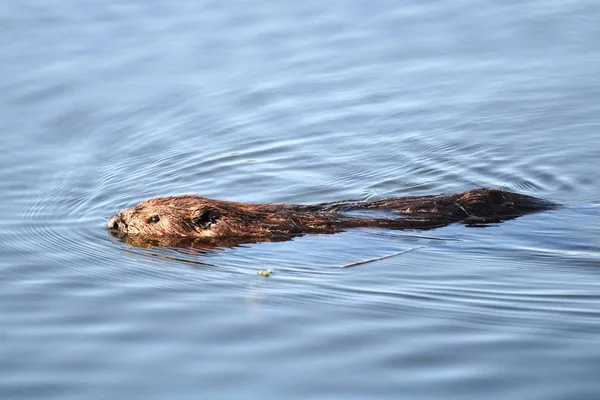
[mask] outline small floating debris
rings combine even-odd
[[[258,273],[259,276],[263,276],[267,277],[271,275],[273,271],[270,269],[264,270],[260,269]]]
[[[412,248],[395,253],[380,257],[362,261],[352,263],[339,267],[342,268],[347,268],[365,264],[373,262],[382,260],[404,254],[413,250],[419,249],[425,247],[423,246],[418,246],[413,248]]]

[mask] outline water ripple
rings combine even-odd
[[[239,397],[275,398],[418,398],[597,398],[600,240],[600,180],[594,170],[599,153],[598,6],[593,1],[473,2],[320,2],[208,1],[75,3],[31,0],[6,3],[0,16],[0,132],[0,248],[2,340],[0,398],[140,398]],[[477,186],[498,187],[559,201],[565,207],[474,230],[458,224],[426,232],[357,229],[334,235],[309,235],[286,242],[256,244],[212,251],[132,247],[108,235],[103,222],[112,214],[149,197],[185,193],[239,201],[305,203],[463,191]],[[420,249],[348,269],[338,267],[415,248]],[[261,268],[275,271],[269,278],[256,274]]]

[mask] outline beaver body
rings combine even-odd
[[[463,222],[469,225],[479,225],[511,219],[529,213],[553,208],[556,204],[533,197],[496,189],[476,189],[453,195],[445,195],[395,198],[372,201],[341,201],[308,205],[284,204],[255,204],[215,200],[193,195],[187,195],[149,199],[118,213],[109,219],[107,226],[112,234],[122,238],[128,243],[145,247],[157,245],[162,246],[196,247],[233,246],[245,243],[286,240],[305,234],[335,233],[354,227],[376,227],[394,229],[429,229],[447,225],[454,222]],[[375,210],[387,212],[386,217],[372,217],[368,214]],[[361,216],[351,215],[359,211]]]

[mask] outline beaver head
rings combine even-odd
[[[122,210],[108,220],[107,226],[113,235],[130,240],[141,238],[163,242],[179,238],[190,238],[218,244],[232,240],[239,241],[243,238],[248,238],[250,242],[287,240],[294,236],[307,232],[324,233],[339,231],[334,222],[335,218],[304,210],[303,206],[289,205],[241,203],[210,199],[193,195],[178,196],[148,199],[131,208]]]
[[[197,196],[181,196],[149,199],[131,208],[125,209],[110,218],[107,223],[107,227],[115,233],[125,235],[141,235],[150,237],[171,236],[202,237],[210,237],[215,235],[214,225],[219,223],[222,213],[213,206],[210,200]]]

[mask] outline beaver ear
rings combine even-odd
[[[204,209],[199,212],[198,216],[191,218],[192,223],[196,226],[200,228],[205,229],[209,228],[211,224],[217,221],[221,216],[216,210],[212,209]]]

